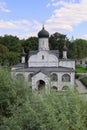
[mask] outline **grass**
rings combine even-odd
[[[76,66],[76,73],[87,73],[87,68],[86,67]]]

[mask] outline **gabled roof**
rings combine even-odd
[[[53,54],[57,56],[58,58],[59,56],[59,51],[57,50],[51,50],[47,51],[49,50],[43,50],[45,51],[49,53],[49,54]],[[29,56],[31,56],[36,54],[40,51],[36,50],[35,51],[31,51],[29,52]]]
[[[34,75],[37,75],[38,73],[42,73],[48,76],[50,75],[50,73],[46,71],[45,71],[42,69],[40,69],[40,70],[34,73]]]
[[[14,71],[19,72],[31,72],[35,74],[39,72],[43,72],[44,74],[48,75],[53,72],[56,72],[54,73],[59,72],[74,72],[74,69],[72,68],[64,67],[61,66],[57,67],[32,67],[28,68],[28,67],[23,68],[19,68]]]

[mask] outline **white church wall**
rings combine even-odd
[[[21,61],[21,63],[25,63],[25,56],[22,56]]]
[[[59,88],[58,86],[60,92],[60,89],[61,91],[64,86],[68,86],[70,88],[74,87],[74,81],[75,83],[74,79],[75,75],[74,72],[68,72],[66,73],[61,72],[58,74],[59,78],[58,84]],[[62,80],[62,76],[65,74],[71,75],[70,76],[70,82],[63,82]]]
[[[24,79],[28,84],[30,86],[32,86],[32,77],[30,82],[29,80],[29,75],[34,73],[32,72],[11,72],[11,74],[14,79],[15,76],[16,78],[18,74],[19,74],[23,75]]]
[[[38,49],[39,51],[44,50],[49,50],[49,44],[48,40],[49,42],[48,38],[39,38],[39,47],[38,45],[39,48]]]
[[[35,55],[33,55],[29,58],[28,63],[28,67],[53,67],[53,66],[57,67],[58,65],[58,59],[55,55],[51,54],[50,54],[46,51],[41,51],[39,52]]]
[[[59,62],[59,66],[72,68],[75,70],[75,61],[71,61],[65,60],[64,61],[60,60]]]
[[[74,86],[75,84],[75,73],[73,73],[75,72],[71,73],[71,85]]]

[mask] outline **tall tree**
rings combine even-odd
[[[66,35],[58,33],[57,31],[56,33],[52,34],[49,39],[50,45],[50,49],[57,50],[59,50],[60,54],[61,59],[62,57],[62,53],[65,42],[69,43],[68,42],[68,40],[66,36]]]
[[[24,39],[24,43],[22,40],[22,47],[26,50],[24,51],[28,53],[29,51],[30,50],[37,50],[38,48],[38,38],[36,37],[31,37],[29,38],[25,40]]]
[[[9,50],[9,51],[20,52],[21,48],[21,44],[19,38],[15,36],[9,35],[5,35],[4,37],[0,37],[0,44],[2,44],[6,46]]]
[[[87,40],[81,39],[76,39],[74,42],[69,45],[69,49],[67,50],[69,50],[69,54],[70,58],[77,59],[79,59],[87,57]]]

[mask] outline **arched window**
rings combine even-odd
[[[32,73],[28,75],[28,81],[31,82],[32,80],[33,73],[32,75]]]
[[[65,82],[70,82],[71,80],[70,75],[68,74],[64,74],[62,77],[62,81]]]
[[[57,91],[57,87],[56,86],[52,86],[51,89],[53,91]]]
[[[61,89],[64,90],[69,90],[69,87],[67,86],[65,86]]]
[[[58,77],[57,74],[52,74],[51,77],[51,81],[58,81]]]
[[[19,74],[16,75],[16,77],[18,80],[23,79],[24,79],[24,75],[19,73]]]

